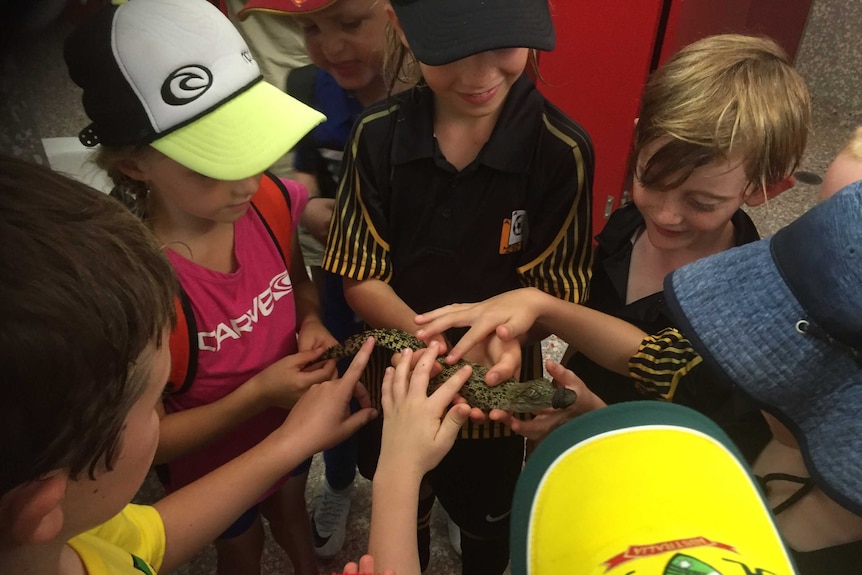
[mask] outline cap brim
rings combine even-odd
[[[555,47],[555,34],[547,0],[506,0],[502,2],[488,2],[484,0],[420,0],[416,1],[392,2],[392,6],[396,14],[414,55],[422,63],[434,66],[447,64],[487,50],[518,47],[551,50]]]
[[[683,334],[689,339],[713,373],[746,393],[789,428],[798,440],[809,471],[828,495],[849,509],[862,514],[862,500],[848,498],[845,494],[859,493],[858,446],[855,440],[842,441],[833,431],[840,429],[842,437],[853,438],[862,436],[862,421],[857,412],[862,399],[862,371],[852,359],[829,345],[796,329],[796,323],[807,316],[776,265],[771,254],[770,238],[735,248],[698,261],[675,271],[665,282],[666,301]],[[822,392],[816,384],[818,380],[846,382],[838,393],[833,386]]]
[[[704,574],[729,572],[729,562],[750,566],[751,572],[796,573],[766,504],[741,455],[722,431],[703,415],[680,406],[655,402],[631,402],[597,410],[571,421],[548,436],[528,460],[516,488],[512,519],[512,575],[557,575],[561,573],[622,575],[630,572],[660,574]]]
[[[250,13],[267,13],[279,15],[290,14],[307,14],[316,12],[324,9],[337,0],[251,0],[245,4],[241,10],[236,15],[239,20],[244,20]]]
[[[262,173],[286,153],[313,128],[325,120],[324,115],[265,82],[260,81],[195,121],[152,142],[153,147],[179,163],[203,175],[220,180],[239,180]]]

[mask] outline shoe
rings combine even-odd
[[[461,549],[461,533],[460,528],[451,518],[445,510],[443,510],[446,520],[449,540],[452,547],[456,554],[460,557],[462,552]]]
[[[351,504],[353,484],[341,491],[336,491],[324,480],[323,490],[314,507],[311,518],[312,533],[314,550],[317,556],[324,559],[332,558],[340,551],[344,544],[346,535],[346,524]]]

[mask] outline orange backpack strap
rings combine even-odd
[[[175,308],[177,317],[176,326],[170,335],[169,344],[171,355],[171,369],[167,389],[169,393],[180,393],[186,391],[195,377],[197,368],[197,329],[190,299],[184,290],[180,289],[180,293],[175,302]]]
[[[177,318],[176,327],[171,334],[169,344],[171,355],[171,369],[167,389],[169,393],[182,393],[190,387],[196,375],[198,361],[197,328],[190,299],[183,289],[175,302]],[[258,190],[252,199],[252,205],[258,214],[283,259],[288,270],[290,270],[292,230],[291,202],[289,192],[280,179],[266,171],[261,179]]]
[[[252,198],[251,202],[279,251],[284,261],[288,271],[290,271],[292,231],[293,227],[290,194],[280,179],[269,172],[265,172],[261,179],[258,190]]]

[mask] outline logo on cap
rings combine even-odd
[[[213,80],[211,72],[205,67],[197,65],[183,66],[170,74],[164,82],[161,89],[161,94],[163,101],[172,106],[179,106],[187,104],[202,96],[211,86]]]

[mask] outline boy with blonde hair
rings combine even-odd
[[[665,302],[663,278],[675,270],[698,259],[760,239],[754,224],[741,207],[758,205],[788,189],[805,148],[810,118],[810,98],[805,84],[782,50],[768,38],[739,35],[722,35],[704,38],[682,49],[651,76],[645,88],[631,156],[632,202],[617,210],[599,235],[587,307],[547,301],[542,295],[522,290],[498,296],[464,314],[436,322],[418,334],[425,339],[453,325],[452,321],[471,323],[482,314],[483,332],[496,315],[502,326],[516,315],[520,330],[521,318],[563,338],[579,352],[567,364],[605,404],[657,397],[694,407],[720,424],[751,460],[768,440],[769,430],[758,411],[732,391],[709,381],[679,385],[679,371],[667,367],[685,354],[686,350],[654,355],[657,342],[639,348],[643,333],[660,334],[677,325]],[[525,423],[497,413],[517,431],[536,437],[545,433],[549,418],[557,422],[563,414],[550,415]],[[467,335],[453,350],[456,358],[477,341],[478,331]],[[661,350],[681,344],[671,335]],[[492,367],[488,376],[499,377],[506,369]],[[441,315],[434,311],[421,317],[424,323]],[[608,322],[609,315],[627,323]]]

